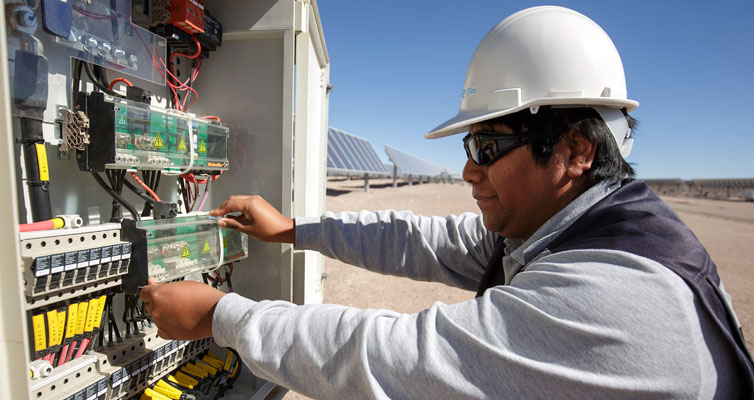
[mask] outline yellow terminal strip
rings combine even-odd
[[[56,345],[57,323],[58,319],[56,310],[51,310],[46,313],[47,317],[48,339],[48,348]]]
[[[208,351],[206,355],[217,360],[222,361],[219,357],[210,351]]]
[[[58,330],[56,336],[56,344],[61,346],[65,332],[67,311],[64,307],[63,309],[58,310],[58,325],[57,323]]]
[[[140,400],[171,400],[170,398],[163,395],[147,387],[140,398]]]
[[[107,295],[103,295],[98,298],[97,309],[95,315],[95,319],[94,328],[99,328],[103,314],[107,298]]]
[[[189,364],[185,364],[181,369],[181,371],[200,378],[203,379],[209,376],[208,372],[201,369],[194,365]]]
[[[227,354],[225,360],[224,366],[223,368],[226,372],[230,372],[230,369],[232,365],[233,353],[229,350],[228,349]]]
[[[175,376],[171,375],[168,376],[168,381],[171,382],[176,383],[180,385],[189,389],[193,389],[195,385],[198,385],[198,381],[191,377],[180,372],[176,372]]]
[[[87,316],[86,320],[85,329],[84,328],[85,333],[90,333],[94,330],[95,326],[95,322],[97,321],[97,312],[99,309],[99,298],[94,298],[89,301]]]
[[[84,331],[87,317],[88,306],[88,302],[86,301],[78,303],[78,312],[75,333],[75,335],[82,335]]]
[[[210,355],[205,355],[202,359],[203,362],[210,365],[216,369],[222,369],[223,367],[223,363],[222,361],[209,356]]]
[[[180,397],[181,396],[183,392],[169,384],[162,379],[158,380],[154,388],[159,387],[171,391],[175,393]]]
[[[182,367],[181,368],[180,372],[182,372],[185,374],[189,374],[192,376],[198,377],[199,379],[203,379],[207,377],[209,374],[205,371],[203,371],[189,364],[187,364]],[[196,379],[198,383],[198,379],[194,378]]]
[[[45,330],[44,314],[37,314],[32,316],[32,323],[34,334],[34,340],[35,352],[38,352],[47,349],[47,342]]]
[[[68,306],[68,314],[66,327],[65,334],[65,339],[70,339],[74,336],[76,328],[77,323],[77,319],[78,303],[73,303]]]
[[[152,389],[156,392],[170,399],[176,400],[180,400],[181,394],[167,389],[166,388],[155,385]]]
[[[216,375],[218,371],[219,370],[203,362],[199,361],[198,361],[193,364],[193,365],[205,371],[211,375]]]

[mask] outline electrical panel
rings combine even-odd
[[[207,211],[231,194],[261,194],[285,215],[319,215],[323,208],[329,61],[314,0],[273,0],[273,4],[219,0],[206,4],[201,0],[4,0],[5,42],[0,50],[7,63],[0,63],[0,92],[11,95],[0,102],[6,143],[0,147],[0,180],[7,185],[0,245],[12,268],[0,283],[3,308],[0,333],[10,368],[0,368],[0,398],[99,400],[142,398],[264,398],[275,385],[251,375],[233,349],[221,348],[210,339],[187,341],[162,339],[137,294],[152,279],[162,282],[193,280],[259,300],[278,299],[303,303],[321,300],[321,256],[294,252],[291,245],[260,243],[235,230],[221,229]]]

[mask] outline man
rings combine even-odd
[[[218,344],[235,348],[255,375],[318,398],[752,398],[752,364],[716,270],[703,247],[677,216],[642,183],[629,179],[634,173],[623,157],[631,151],[633,119],[626,114],[639,104],[627,99],[622,64],[613,43],[600,27],[581,14],[559,7],[535,7],[507,17],[487,34],[470,61],[459,114],[426,135],[431,138],[469,131],[463,142],[469,158],[462,174],[471,187],[483,216],[422,217],[395,211],[326,214],[319,218],[285,218],[261,198],[232,196],[210,214],[217,216],[240,211],[242,216],[223,218],[219,224],[242,231],[260,240],[288,242],[375,271],[479,290],[476,299],[453,305],[436,304],[420,313],[404,315],[384,310],[361,310],[333,305],[296,305],[279,301],[254,302],[191,282],[148,286],[141,294],[163,337],[179,338],[215,337]]]

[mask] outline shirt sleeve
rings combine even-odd
[[[217,344],[235,348],[253,374],[315,398],[338,399],[367,398],[459,399],[474,398],[535,398],[612,399],[706,398],[699,389],[716,385],[700,371],[711,364],[708,353],[704,359],[704,348],[691,292],[680,279],[652,261],[606,251],[592,252],[579,250],[543,257],[517,275],[509,285],[490,288],[483,296],[450,306],[437,302],[428,309],[412,315],[383,310],[363,310],[337,305],[296,305],[281,301],[252,301],[230,293],[219,301],[213,319],[213,331]]]
[[[480,215],[469,213],[442,218],[417,216],[409,211],[387,211],[344,212],[337,214],[327,212],[320,217],[296,217],[296,249],[316,250],[326,256],[379,273],[407,277],[417,280],[439,282],[469,290],[476,290],[489,258],[493,251],[497,234],[489,232],[484,226]]]

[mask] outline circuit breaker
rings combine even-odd
[[[0,107],[4,144],[0,149],[0,182],[8,193],[0,198],[4,224],[0,225],[0,247],[7,260],[2,288],[0,399],[77,399],[180,398],[181,393],[199,398],[266,398],[277,386],[251,375],[233,349],[219,348],[211,339],[181,341],[161,339],[137,295],[150,279],[162,281],[194,280],[256,300],[275,299],[304,303],[321,302],[322,257],[315,253],[293,251],[291,245],[260,243],[236,231],[221,229],[208,212],[230,195],[259,194],[287,216],[317,216],[324,211],[329,60],[315,0],[278,0],[269,2],[144,0],[4,0],[0,79]]]

